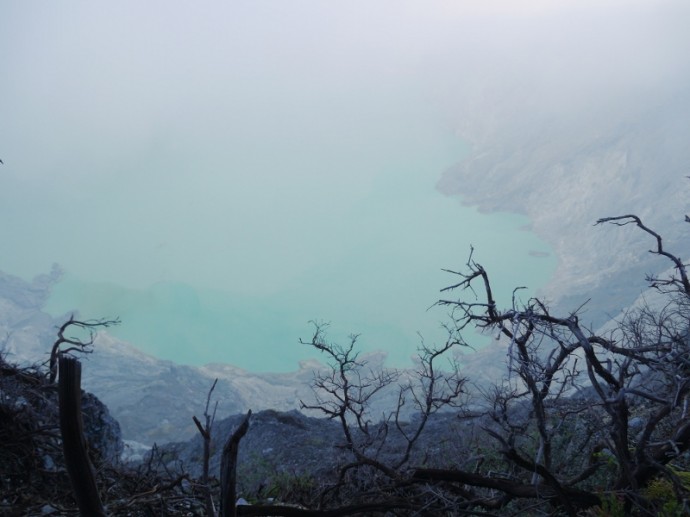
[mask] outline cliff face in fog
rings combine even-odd
[[[633,301],[644,287],[644,275],[668,267],[661,259],[645,252],[654,245],[651,237],[633,228],[593,227],[597,218],[634,213],[663,236],[669,249],[686,258],[690,251],[690,242],[687,238],[688,225],[683,222],[690,186],[687,177],[690,160],[690,102],[686,94],[670,93],[664,98],[647,103],[644,108],[625,106],[601,106],[578,113],[571,110],[541,116],[535,103],[509,115],[494,108],[494,116],[474,121],[470,112],[460,131],[473,145],[469,158],[446,172],[438,184],[439,190],[448,195],[460,196],[464,203],[475,205],[482,211],[506,211],[528,215],[532,223],[531,229],[553,247],[558,259],[558,270],[541,294],[564,310],[572,310],[591,297],[587,315],[594,323],[600,323]]]

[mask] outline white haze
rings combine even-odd
[[[0,269],[27,277],[46,271],[55,260],[86,282],[109,282],[130,289],[145,289],[162,280],[249,297],[269,313],[288,303],[309,305],[299,321],[308,336],[307,317],[337,319],[358,300],[358,292],[345,293],[342,304],[332,302],[342,291],[380,284],[355,311],[372,314],[409,334],[420,328],[397,303],[398,298],[418,299],[420,314],[433,300],[445,277],[429,280],[417,268],[458,267],[472,242],[498,268],[506,289],[526,281],[546,283],[551,267],[520,260],[511,253],[519,240],[532,239],[530,247],[545,251],[535,239],[515,232],[525,221],[508,217],[487,223],[467,212],[453,221],[457,201],[438,197],[432,188],[444,169],[463,157],[466,146],[483,140],[497,128],[547,141],[549,120],[567,120],[595,127],[603,118],[618,119],[687,83],[690,7],[679,1],[530,2],[382,1],[251,1],[235,2],[4,2],[0,8],[0,159],[3,256]],[[309,293],[292,294],[311,281],[317,283]],[[522,280],[521,273],[529,268],[545,270]],[[406,243],[403,228],[422,239]],[[425,219],[434,206],[442,206],[434,219]]]

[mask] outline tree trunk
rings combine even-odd
[[[70,479],[75,498],[82,516],[90,516],[101,517],[106,515],[99,496],[94,468],[87,454],[87,447],[83,432],[83,425],[81,409],[81,364],[76,359],[62,356],[59,359],[59,381],[58,385],[60,425],[65,463]]]
[[[239,443],[241,439],[246,433],[248,429],[251,410],[249,410],[245,418],[238,428],[231,436],[226,443],[223,450],[221,464],[221,488],[220,517],[237,517],[236,504],[236,476],[237,458]]]

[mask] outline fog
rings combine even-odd
[[[465,157],[473,144],[498,131],[547,139],[550,120],[584,125],[620,119],[684,84],[688,70],[688,10],[684,2],[527,2],[379,1],[318,2],[306,1],[59,3],[7,1],[0,6],[0,159],[0,197],[2,253],[0,269],[29,279],[59,263],[67,273],[48,309],[57,314],[75,308],[85,317],[122,316],[120,335],[154,354],[183,361],[228,361],[253,369],[292,369],[305,352],[296,340],[310,335],[309,319],[333,321],[333,339],[344,340],[348,332],[361,332],[364,349],[384,349],[402,362],[414,352],[419,333],[437,340],[442,313],[426,310],[449,280],[440,268],[460,268],[473,244],[481,261],[491,266],[504,297],[518,284],[536,291],[548,281],[556,260],[546,245],[524,229],[530,221],[508,214],[479,214],[470,207],[472,192],[450,199],[434,188],[444,171]]]

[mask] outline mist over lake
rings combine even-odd
[[[418,332],[429,342],[445,338],[440,325],[446,315],[439,309],[426,310],[439,298],[438,290],[456,279],[440,268],[461,269],[473,244],[476,258],[494,272],[499,295],[507,303],[513,286],[528,285],[532,293],[548,279],[556,260],[533,255],[549,249],[525,229],[527,219],[509,214],[481,214],[438,192],[434,186],[442,171],[464,156],[464,144],[425,113],[379,116],[378,98],[362,95],[358,104],[372,119],[352,129],[349,138],[343,138],[343,121],[349,112],[329,111],[329,120],[342,129],[338,133],[314,133],[311,119],[296,133],[304,139],[287,146],[285,140],[294,137],[266,129],[262,148],[248,151],[240,145],[227,155],[230,162],[187,174],[179,167],[157,168],[155,163],[141,165],[137,178],[111,185],[96,197],[85,221],[54,221],[52,232],[60,233],[59,225],[94,228],[86,246],[50,250],[50,257],[64,266],[68,275],[57,285],[47,309],[56,316],[77,308],[83,317],[120,316],[124,324],[111,332],[155,355],[185,363],[227,362],[256,371],[289,371],[311,351],[298,343],[299,338],[309,340],[312,320],[331,323],[330,338],[345,343],[350,333],[358,333],[363,351],[386,350],[392,365],[407,366],[421,340]],[[308,113],[318,113],[320,106],[313,106]],[[96,228],[110,228],[106,234]]]
[[[440,324],[446,317],[441,309],[426,309],[439,298],[439,289],[457,280],[440,268],[461,269],[473,244],[476,258],[494,272],[499,298],[507,303],[513,286],[529,285],[531,294],[548,279],[555,265],[555,259],[538,255],[549,249],[524,228],[527,219],[509,214],[481,214],[434,190],[434,178],[453,160],[452,139],[439,134],[426,144],[412,131],[398,151],[385,141],[393,135],[402,140],[397,124],[370,135],[363,126],[362,143],[377,137],[382,146],[349,162],[334,142],[314,136],[307,148],[294,151],[307,156],[312,145],[336,150],[315,156],[313,169],[293,163],[299,156],[286,156],[261,170],[267,192],[286,170],[298,171],[279,193],[233,200],[213,214],[204,212],[222,187],[196,194],[195,225],[184,224],[183,215],[169,241],[142,243],[150,233],[165,234],[168,222],[141,227],[132,219],[121,231],[129,237],[113,244],[107,235],[90,241],[94,248],[112,250],[112,257],[105,253],[97,261],[104,271],[85,274],[93,264],[63,251],[67,277],[57,285],[47,309],[56,316],[77,307],[84,316],[119,315],[124,323],[111,332],[158,356],[186,363],[227,362],[253,370],[279,371],[292,369],[310,350],[298,344],[299,338],[309,339],[312,328],[308,320],[331,322],[331,338],[344,343],[349,333],[361,333],[360,344],[364,350],[385,350],[394,366],[408,366],[422,335],[428,342],[445,338]],[[158,212],[184,203],[186,189],[156,199]],[[252,189],[252,180],[228,175],[227,191]],[[334,176],[329,181],[337,186],[314,193],[313,181],[321,174]],[[405,127],[419,128],[418,121],[410,120]],[[156,212],[136,217],[150,221]],[[334,164],[321,173],[319,163]],[[269,150],[281,144],[266,141]]]
[[[441,268],[461,269],[473,244],[476,258],[492,272],[501,299],[508,303],[513,286],[528,286],[525,298],[547,282],[557,263],[548,247],[527,230],[528,219],[507,213],[482,214],[460,203],[464,196],[446,197],[435,188],[444,171],[468,156],[466,121],[457,119],[456,88],[464,79],[463,71],[478,59],[466,49],[452,59],[454,28],[443,11],[402,9],[385,28],[341,5],[335,14],[306,1],[288,7],[260,2],[232,7],[216,5],[213,13],[181,6],[162,11],[134,4],[97,9],[78,2],[65,7],[45,6],[41,17],[15,3],[2,23],[2,57],[8,80],[2,87],[3,159],[1,205],[3,254],[0,269],[27,278],[47,271],[56,262],[66,271],[46,309],[56,316],[76,310],[82,318],[121,317],[123,324],[111,332],[152,354],[186,363],[227,362],[253,370],[278,371],[292,370],[307,351],[297,340],[310,338],[310,320],[331,322],[330,338],[344,343],[349,333],[360,333],[363,350],[386,350],[393,365],[406,365],[421,340],[443,340],[443,311],[428,308],[439,298],[438,290],[456,280]],[[411,27],[418,29],[417,38],[405,37]],[[378,21],[384,11],[373,7]]]

